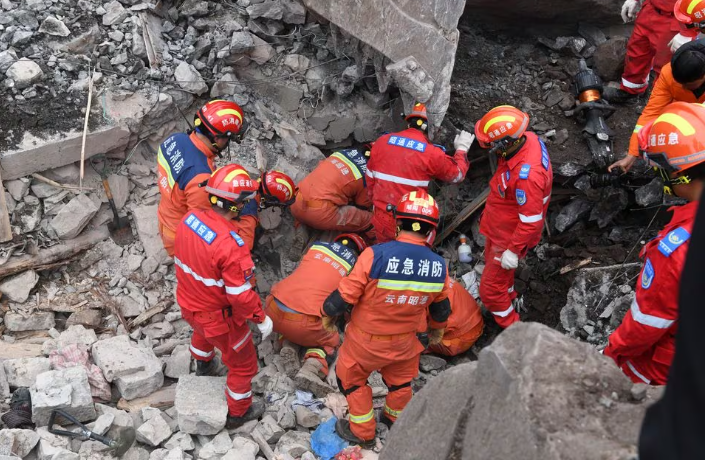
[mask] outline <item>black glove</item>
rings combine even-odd
[[[424,350],[428,349],[430,340],[427,332],[422,332],[424,333],[418,333],[416,334],[417,338],[420,342],[424,348]]]

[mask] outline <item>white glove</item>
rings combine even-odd
[[[475,140],[475,136],[469,132],[461,130],[461,132],[455,136],[454,142],[454,146],[456,150],[460,150],[468,152],[470,147]]]
[[[681,46],[693,40],[693,38],[691,37],[684,36],[678,32],[671,40],[668,45],[673,54]]]
[[[263,340],[271,334],[273,330],[273,323],[271,319],[267,316],[265,316],[265,320],[261,323],[257,324],[257,326],[260,332],[262,340]]]
[[[503,253],[500,260],[502,268],[506,270],[516,269],[518,266],[518,255],[507,249]]]
[[[621,16],[624,22],[627,23],[634,20],[638,8],[640,4],[640,0],[625,0],[621,10]]]

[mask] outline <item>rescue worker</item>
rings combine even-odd
[[[676,101],[691,102],[705,102],[705,38],[685,44],[679,48],[673,56],[670,64],[664,66],[660,78],[656,80],[647,104],[643,110],[637,122],[630,140],[628,154],[607,168],[611,171],[618,167],[627,173],[639,156],[638,132],[647,124],[656,119],[669,104]]]
[[[620,325],[610,337],[604,354],[614,359],[617,364],[634,382],[656,385],[666,384],[675,349],[675,336],[678,324],[679,287],[695,217],[705,180],[705,107],[699,104],[676,102],[668,106],[659,117],[643,128],[639,135],[640,145],[650,163],[657,166],[666,184],[665,193],[674,193],[689,202],[683,206],[671,208],[673,216],[670,222],[655,238],[645,245],[641,253],[644,265],[637,283],[635,299]]]
[[[286,174],[280,171],[272,170],[264,173],[258,180],[258,188],[257,195],[246,204],[236,219],[238,223],[239,233],[245,242],[249,250],[252,251],[255,243],[257,227],[259,224],[259,211],[273,207],[287,208],[293,204],[296,198],[297,188],[293,180]]]
[[[705,4],[700,0],[678,0],[674,6],[674,15],[681,25],[688,29],[689,33],[685,36],[681,34],[676,35],[671,43],[671,52],[673,53],[684,44],[696,39],[703,38],[702,32],[705,27]],[[694,34],[694,37],[689,36]]]
[[[472,347],[482,334],[484,327],[484,322],[480,307],[461,282],[451,278],[449,283],[450,289],[449,298],[450,306],[452,311],[448,319],[443,338],[439,344],[429,346],[427,352],[448,356],[455,356],[464,353]]]
[[[234,428],[250,420],[257,419],[264,411],[264,401],[252,399],[251,380],[257,373],[258,366],[255,348],[247,321],[255,322],[263,338],[271,334],[273,323],[263,312],[260,299],[250,281],[253,276],[254,264],[244,241],[236,231],[236,224],[233,220],[248,200],[253,199],[258,187],[241,165],[231,164],[218,169],[212,175],[204,189],[212,205],[210,209],[196,209],[187,212],[177,229],[174,258],[177,281],[176,297],[184,319],[193,327],[190,350],[197,363],[197,375],[214,375],[217,369],[214,347],[222,352],[222,361],[228,369],[225,393],[228,407],[227,427]]]
[[[652,67],[658,77],[663,67],[670,61],[672,53],[671,46],[676,48],[682,44],[695,38],[698,33],[680,24],[674,15],[674,7],[677,0],[625,0],[622,9],[622,17],[625,23],[632,20],[636,17],[634,28],[627,44],[624,70],[622,76],[620,88],[605,87],[603,97],[610,102],[617,103],[625,102],[639,94],[644,93],[648,86],[648,80]],[[640,4],[641,8],[637,15]]]
[[[334,331],[336,318],[351,310],[351,318],[346,330],[345,340],[340,349],[336,367],[338,387],[346,397],[349,405],[350,420],[337,420],[336,431],[344,439],[367,447],[374,442],[376,425],[371,390],[366,381],[373,371],[378,370],[389,390],[380,421],[388,425],[393,424],[412,396],[411,382],[417,376],[420,354],[429,345],[421,343],[416,334],[420,323],[430,314],[429,342],[434,345],[440,343],[451,311],[449,300],[449,279],[444,259],[426,246],[427,235],[438,225],[439,209],[433,198],[423,189],[404,194],[393,212],[397,226],[397,237],[395,241],[372,246],[363,251],[350,274],[344,278],[323,304],[324,326]]]
[[[348,275],[355,263],[358,256],[367,246],[363,238],[356,234],[341,234],[331,243],[319,241],[312,244],[293,273],[274,285],[267,299],[265,312],[273,321],[275,331],[282,335],[284,339],[303,347],[308,347],[304,356],[304,364],[295,379],[297,387],[311,391],[318,397],[324,396],[332,390],[321,380],[328,375],[328,368],[335,358],[335,354],[340,344],[339,331],[329,331],[323,328],[321,317],[321,306],[326,299],[338,286],[342,278]]]
[[[366,185],[367,158],[370,152],[367,148],[338,150],[319,163],[315,169],[300,182],[297,198],[291,207],[291,213],[298,222],[318,230],[363,233],[372,231],[371,202],[367,194]]]
[[[485,256],[485,267],[479,289],[482,302],[493,315],[497,323],[504,328],[520,320],[519,314],[514,309],[522,304],[514,289],[514,274],[520,260],[528,251],[539,243],[551,195],[553,177],[550,159],[545,144],[532,132],[527,131],[529,115],[511,106],[504,105],[493,108],[475,124],[475,134],[481,146],[498,155],[499,159],[496,172],[490,181],[490,189],[480,226],[480,232],[486,237]]]
[[[467,153],[475,137],[470,132],[462,131],[455,137],[454,144],[456,151],[452,157],[446,155],[443,149],[430,143],[427,136],[428,120],[425,104],[417,103],[406,119],[408,128],[400,132],[382,135],[373,145],[367,167],[367,182],[368,192],[373,205],[373,214],[372,221],[378,243],[394,240],[396,225],[394,217],[386,210],[389,204],[394,205],[405,194],[418,189],[427,190],[431,179],[438,179],[445,182],[458,183],[464,179],[469,167]]]
[[[212,172],[215,168],[214,157],[227,147],[231,139],[239,143],[245,131],[243,110],[233,102],[222,100],[213,100],[206,103],[194,116],[194,129],[186,133],[176,133],[169,137],[160,145],[157,157],[158,165],[158,181],[161,198],[158,208],[159,231],[168,255],[173,256],[176,229],[183,216],[191,209],[206,209],[210,207],[207,193],[198,185],[210,178]]]

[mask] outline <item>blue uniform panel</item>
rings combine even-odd
[[[166,139],[160,146],[159,152],[166,161],[166,165],[159,163],[170,169],[170,176],[182,191],[196,175],[204,173],[211,174],[211,170],[206,155],[196,147],[185,133],[177,133]]]

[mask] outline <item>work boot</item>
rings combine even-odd
[[[237,428],[250,421],[259,419],[265,411],[265,404],[263,399],[259,398],[253,398],[251,405],[243,416],[235,416],[227,415],[226,428],[231,429]]]
[[[611,86],[604,87],[602,97],[606,100],[611,103],[618,104],[622,104],[627,102],[631,100],[638,95],[630,93],[625,91],[620,88],[611,87]]]
[[[223,366],[220,360],[216,355],[210,361],[206,361],[196,360],[196,376],[219,376],[226,375],[223,373],[224,367],[227,374],[227,368]]]
[[[311,392],[318,398],[322,398],[335,391],[334,389],[323,380],[326,376],[322,370],[323,364],[319,361],[313,358],[307,358],[294,379],[297,388]]]
[[[360,445],[364,449],[372,449],[375,445],[375,440],[373,439],[366,441],[359,438],[352,432],[349,421],[344,419],[339,419],[336,421],[335,430],[340,437],[349,442],[356,445]]]
[[[284,340],[279,354],[283,361],[284,370],[288,377],[293,379],[302,367],[300,358],[299,357],[299,346],[286,340]]]
[[[380,423],[384,424],[385,425],[391,430],[392,426],[394,423],[394,421],[393,421],[383,414],[381,415],[380,416]]]
[[[34,425],[32,421],[32,409],[30,393],[28,388],[20,387],[12,395],[10,403],[11,410],[1,416],[2,421],[7,427],[12,429],[16,428],[33,429]]]

